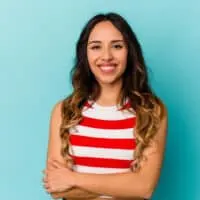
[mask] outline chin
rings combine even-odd
[[[106,79],[108,80],[104,79],[102,79],[98,81],[100,84],[104,85],[108,84],[106,85],[109,85],[117,83],[117,79]]]

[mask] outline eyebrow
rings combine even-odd
[[[101,43],[101,41],[95,40],[91,41],[89,41],[88,44],[97,43]],[[122,42],[124,42],[124,40],[112,40],[111,43]]]

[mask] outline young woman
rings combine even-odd
[[[133,200],[150,199],[158,181],[160,174],[166,141],[167,123],[167,114],[165,106],[162,102],[153,92],[149,85],[146,66],[142,53],[140,45],[133,31],[124,18],[115,13],[109,13],[96,15],[87,23],[82,32],[78,41],[76,51],[76,62],[72,72],[73,93],[65,99],[57,103],[53,109],[50,124],[50,132],[48,150],[47,168],[44,171],[44,176],[43,180],[46,191],[51,194],[53,198],[74,199],[109,199],[122,200],[129,199]]]

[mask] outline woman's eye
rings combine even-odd
[[[95,50],[96,49],[100,49],[100,46],[92,46],[91,49]]]
[[[118,44],[113,46],[115,47],[113,48],[120,49],[124,46]]]

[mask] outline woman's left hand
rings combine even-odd
[[[46,188],[47,193],[58,192],[62,192],[67,190],[74,186],[74,172],[70,170],[62,164],[55,160],[49,160],[48,163],[49,167],[45,170],[43,171],[45,176],[44,176],[43,180],[45,189]]]

